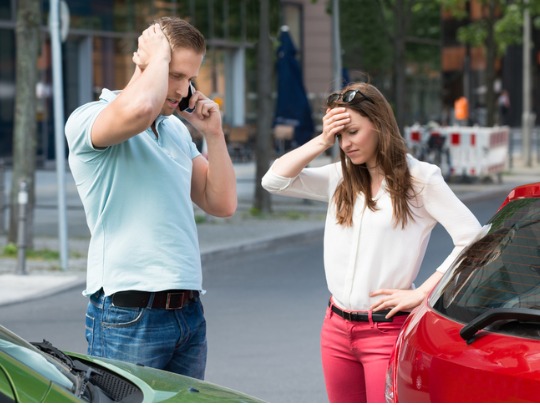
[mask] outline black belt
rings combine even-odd
[[[329,301],[329,306],[333,312],[344,319],[354,322],[369,322],[369,316],[368,312],[354,312],[344,311],[333,305],[331,301]],[[386,315],[391,311],[389,310],[373,312],[371,317],[373,322],[393,322],[393,318],[386,318]],[[395,312],[394,316],[407,316],[411,313],[407,312],[400,311],[396,313]]]
[[[190,302],[199,297],[199,292],[192,290],[168,290],[166,291],[153,292],[135,291],[124,291],[118,292],[112,295],[112,302],[114,306],[121,307],[136,307],[143,308],[147,307],[152,297],[153,297],[150,308],[159,309],[164,309],[173,310],[180,309]]]

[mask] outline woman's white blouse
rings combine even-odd
[[[400,225],[394,228],[393,210],[390,197],[383,182],[375,198],[378,210],[372,211],[365,206],[364,199],[361,195],[356,199],[351,228],[336,224],[336,207],[333,201],[334,191],[343,178],[340,162],[316,168],[306,168],[295,178],[288,178],[275,174],[271,167],[262,180],[262,185],[269,192],[286,196],[318,200],[328,202],[324,239],[324,267],[329,290],[338,306],[350,310],[366,310],[381,297],[369,297],[370,292],[382,288],[411,289],[421,266],[432,230],[437,223],[441,224],[451,236],[454,248],[436,270],[444,273],[464,247],[475,238],[482,227],[477,219],[457,197],[446,183],[438,167],[407,155],[407,160],[418,197],[411,203],[414,221],[410,221],[403,230]]]

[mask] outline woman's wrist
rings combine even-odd
[[[333,146],[335,142],[336,141],[334,141],[330,143],[327,142],[324,137],[322,133],[319,137],[318,142],[318,143],[320,146],[324,146],[327,149]]]

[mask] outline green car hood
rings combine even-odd
[[[144,402],[189,402],[193,403],[206,402],[214,403],[237,402],[245,402],[250,403],[262,401],[254,397],[204,381],[153,368],[133,364],[121,361],[90,356],[77,353],[65,352],[71,357],[79,359],[86,363],[91,363],[117,374],[136,385],[143,392]]]

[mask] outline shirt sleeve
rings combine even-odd
[[[271,193],[291,197],[310,199],[319,201],[328,202],[331,197],[332,184],[339,175],[337,164],[331,164],[315,168],[304,168],[299,175],[294,178],[289,178],[281,176],[275,173],[272,166],[262,179],[262,186]]]
[[[465,247],[474,240],[481,229],[481,225],[474,215],[462,201],[458,198],[445,181],[438,167],[436,170],[431,175],[423,191],[423,200],[426,209],[431,216],[444,227],[451,237],[454,245],[453,249],[449,255],[436,270],[444,274]]]
[[[97,149],[92,145],[91,132],[93,125],[98,115],[107,105],[102,102],[96,101],[84,105],[76,109],[69,117],[65,126],[65,134],[70,153],[77,155],[82,161],[88,161],[93,159],[97,153],[105,150],[108,148]]]

